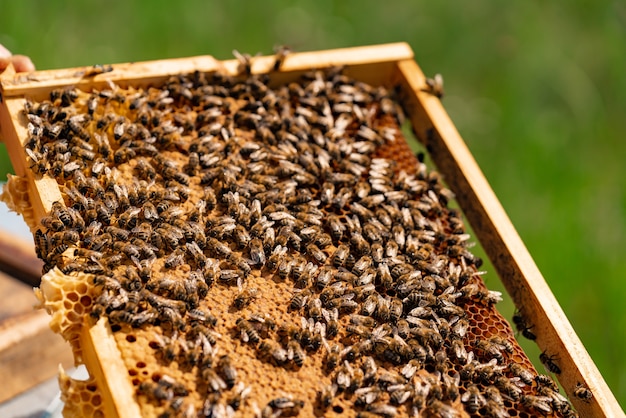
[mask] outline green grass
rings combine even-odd
[[[426,74],[443,73],[447,91],[443,102],[530,251],[570,321],[622,406],[626,406],[626,317],[623,298],[626,294],[626,175],[623,160],[626,155],[626,75],[626,7],[623,2],[573,0],[559,5],[535,1],[508,3],[489,0],[449,4],[430,1],[369,0],[290,2],[285,0],[257,1],[141,1],[45,2],[0,0],[0,42],[15,52],[29,54],[40,69],[210,54],[220,58],[230,57],[232,50],[269,53],[275,44],[286,44],[300,51],[400,41],[409,42]],[[0,179],[11,170],[4,149],[0,148]],[[489,284],[498,287],[495,273],[488,275]]]

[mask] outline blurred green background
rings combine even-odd
[[[250,1],[65,1],[53,2],[0,0],[0,42],[16,53],[28,54],[40,69],[46,69],[210,54],[222,59],[232,57],[231,51],[271,53],[273,45],[284,44],[301,51],[401,41],[410,43],[425,74],[444,74],[446,94],[442,102],[480,165],[582,341],[623,407],[626,401],[626,169],[626,2],[574,0],[557,5],[537,1],[515,2],[480,0],[451,4],[447,2],[386,0]],[[11,170],[4,147],[0,151],[0,180]],[[501,285],[489,264],[488,284],[495,289]],[[539,352],[533,344],[524,343],[534,362]],[[500,308],[510,320],[513,308],[508,300]]]

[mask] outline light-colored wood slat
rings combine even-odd
[[[346,66],[345,74],[362,81],[376,85],[385,85],[389,80],[389,76],[394,70],[394,62],[406,59],[414,59],[413,51],[407,43],[400,42],[398,43],[348,48],[310,52],[292,53],[287,55],[280,67],[279,74],[274,74],[273,84],[282,84],[286,81],[294,81],[299,74],[316,69],[323,69],[336,66]],[[251,58],[251,73],[256,74],[267,74],[272,73],[276,57],[272,56],[255,57]],[[222,61],[222,65],[227,74],[237,75],[240,62],[236,60]]]
[[[31,73],[18,73],[14,75],[0,76],[0,82],[4,99],[17,96],[33,97],[41,99],[53,89],[68,86],[87,89],[100,89],[109,87],[111,82],[124,86],[131,85],[148,85],[164,81],[172,75],[197,71],[204,72],[213,72],[219,68],[219,63],[212,56],[198,56],[196,57],[133,63],[116,64],[112,65],[113,70],[92,76],[86,76],[94,67],[81,67],[70,69],[39,71]]]
[[[399,43],[357,47],[287,54],[281,67],[281,71],[308,71],[312,69],[336,66],[356,66],[365,64],[370,65],[378,63],[391,63],[400,60],[413,58],[413,52],[407,43],[401,42]],[[275,62],[275,56],[253,57],[251,70],[254,74],[270,73]],[[237,74],[238,60],[223,61],[224,68],[231,74]]]
[[[16,278],[32,286],[38,286],[42,272],[43,262],[37,258],[33,243],[27,241],[19,236],[0,229],[0,270],[9,273]],[[0,295],[5,294],[0,290]],[[32,293],[29,288],[29,293]]]
[[[49,327],[50,316],[42,310],[35,311],[33,307],[36,301],[32,288],[7,275],[0,273],[0,375],[3,379],[0,389],[0,403],[11,398],[56,375],[59,363],[70,368],[73,364],[72,354],[66,343],[61,336],[54,333]]]
[[[516,305],[521,308],[534,327],[539,347],[548,353],[556,355],[555,361],[563,372],[557,376],[581,416],[606,417],[623,417],[623,412],[565,315],[473,157],[438,99],[434,96],[424,91],[426,87],[425,78],[421,70],[412,59],[398,63],[407,111],[410,116],[418,138],[423,141],[433,160],[456,196],[461,207]],[[595,395],[589,402],[583,402],[573,395],[578,382],[585,384]]]
[[[211,56],[198,56],[194,57],[112,65],[112,71],[92,76],[86,76],[94,67],[81,67],[70,69],[39,71],[31,73],[17,73],[5,72],[0,78],[1,91],[4,99],[19,96],[42,98],[55,88],[70,86],[86,89],[101,89],[109,86],[110,81],[122,86],[132,85],[137,86],[145,86],[162,82],[172,75],[191,73],[195,71],[210,72],[221,70],[232,75],[238,74],[238,60],[217,61]],[[404,43],[391,44],[329,50],[324,51],[296,53],[288,55],[281,67],[281,72],[295,72],[338,65],[357,66],[363,64],[390,63],[394,61],[413,58],[413,53],[408,44]],[[275,63],[275,56],[254,57],[251,62],[253,73],[270,73]]]
[[[4,272],[0,272],[0,324],[6,319],[32,311],[36,300],[31,287],[25,284]]]
[[[5,143],[11,162],[16,174],[27,179],[31,193],[28,194],[34,211],[35,219],[39,219],[47,214],[50,210],[53,202],[62,200],[62,196],[55,180],[47,176],[36,176],[27,164],[29,160],[24,150],[24,145],[28,138],[27,121],[23,113],[25,102],[24,97],[15,97],[11,98],[5,98],[2,106],[0,106],[0,126],[6,141]]]
[[[27,122],[25,117],[21,112],[24,108],[25,101],[22,97],[10,99],[5,97],[0,108],[0,126],[3,138],[16,175],[24,177],[27,172],[31,171],[27,165],[26,158],[23,148],[24,144],[28,137]]]
[[[133,395],[135,391],[110,328],[106,319],[102,318],[92,327],[85,321],[84,330],[81,334],[81,344],[87,368],[90,374],[95,377],[101,394],[103,398],[104,413],[106,417],[119,418],[135,418],[141,416],[139,407]]]

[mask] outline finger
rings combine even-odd
[[[0,72],[4,71],[4,69],[8,66],[11,61],[11,58],[9,57],[4,57],[0,56]]]
[[[29,57],[22,55],[15,55],[10,58],[13,64],[16,72],[25,72],[34,71],[35,67],[33,63]]]
[[[11,52],[2,45],[0,43],[0,72],[2,72],[8,65],[11,61]]]
[[[0,59],[3,58],[7,58],[11,57],[12,53],[2,45],[0,43]]]

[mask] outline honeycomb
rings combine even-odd
[[[92,312],[93,299],[98,290],[93,287],[93,276],[80,272],[70,276],[62,273],[59,269],[55,267],[43,275],[40,287],[35,289],[35,294],[39,302],[39,307],[44,309],[52,316],[50,327],[53,331],[62,335],[71,344],[76,365],[83,364],[84,360],[79,342],[85,316]],[[67,253],[63,256],[70,257]]]
[[[61,399],[64,403],[63,416],[74,416],[100,418],[104,418],[105,416],[102,397],[98,388],[95,378],[92,377],[86,380],[79,380],[69,377],[60,366],[58,382],[61,390]]]
[[[43,307],[53,315],[51,326],[71,343],[77,363],[86,363],[78,336],[99,318],[107,318],[143,416],[277,417],[281,416],[382,417],[407,416],[577,416],[549,376],[539,376],[517,343],[510,325],[494,308],[501,296],[485,287],[459,212],[447,206],[454,197],[438,176],[412,154],[401,132],[402,110],[385,88],[370,86],[343,75],[341,68],[305,73],[298,82],[271,87],[271,75],[249,75],[249,59],[241,55],[240,77],[198,73],[174,76],[163,85],[144,89],[115,87],[99,90],[56,89],[45,102],[28,101],[24,112],[30,123],[26,149],[34,175],[55,177],[63,196],[35,230],[35,241],[46,272],[37,293]],[[102,399],[95,382],[79,383],[61,374],[66,416],[102,415]]]
[[[28,193],[29,188],[28,181],[24,178],[10,174],[7,174],[7,181],[0,196],[0,200],[4,202],[10,210],[21,214],[27,224],[32,230],[36,229],[38,222],[34,214]]]

